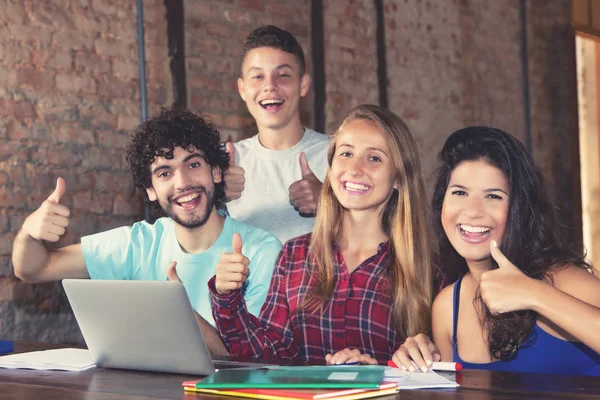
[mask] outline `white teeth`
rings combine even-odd
[[[466,232],[473,233],[484,233],[489,231],[491,229],[486,227],[481,227],[464,225],[460,225],[460,229]]]
[[[350,182],[346,182],[345,184],[345,188],[347,189],[361,191],[365,191],[369,190],[369,186],[364,185]]]
[[[193,200],[199,196],[199,193],[195,193],[188,195],[178,198],[177,201],[179,203],[183,203],[188,202]]]
[[[259,103],[262,105],[281,104],[283,103],[283,100],[273,99],[267,99],[269,100],[264,100]]]

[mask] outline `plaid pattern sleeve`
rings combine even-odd
[[[349,274],[340,251],[336,247],[335,272],[335,289],[332,297],[317,312],[298,311],[298,307],[312,294],[311,288],[314,283],[314,262],[308,254],[310,235],[305,235],[287,242],[278,258],[267,299],[258,318],[254,317],[245,310],[243,298],[238,290],[226,296],[217,295],[212,281],[211,294],[213,302],[213,314],[218,328],[232,355],[261,357],[298,358],[305,361],[324,361],[326,354],[333,354],[346,348],[357,349],[374,357],[381,363],[385,363],[404,340],[398,336],[392,316],[390,292],[385,272],[388,261],[388,243],[381,244],[378,251]]]
[[[213,309],[213,316],[220,334],[232,356],[260,357],[295,358],[298,353],[294,343],[290,319],[290,314],[285,295],[285,275],[288,246],[280,252],[277,259],[266,300],[261,310],[260,320],[248,312],[240,290],[233,291],[226,295],[220,295],[216,292],[214,276],[209,283]]]

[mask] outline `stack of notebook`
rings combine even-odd
[[[417,381],[406,378],[413,374],[388,367],[376,366],[324,366],[290,367],[269,366],[264,368],[250,369],[232,369],[220,370],[202,380],[183,382],[185,392],[193,392],[269,400],[354,400],[393,394],[404,388],[432,387],[454,387],[458,385],[432,371],[423,375],[428,375],[428,383],[424,383],[419,386]],[[408,386],[404,387],[402,383],[408,383]]]

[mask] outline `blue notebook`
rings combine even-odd
[[[5,354],[13,352],[14,348],[13,343],[12,341],[4,340],[0,340],[0,355],[3,354]]]

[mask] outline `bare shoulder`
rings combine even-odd
[[[453,299],[454,288],[456,283],[450,285],[445,287],[435,298],[433,307],[444,308],[452,305]]]
[[[432,317],[436,324],[444,324],[442,325],[452,324],[453,306],[453,297],[454,289],[456,282],[444,288],[436,297],[433,304],[432,311]]]
[[[564,267],[555,269],[550,275],[552,279],[554,287],[581,300],[600,307],[600,279],[593,273],[586,269],[573,265],[568,265]]]

